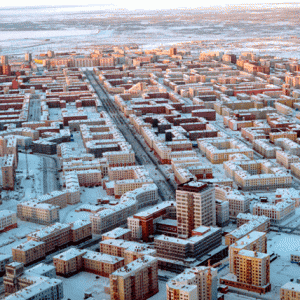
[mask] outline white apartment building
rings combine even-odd
[[[215,188],[215,198],[218,200],[223,201],[227,201],[229,204],[229,217],[234,218],[240,213],[245,213],[250,211],[250,199],[243,194],[239,191],[227,186],[216,185]]]
[[[259,216],[263,215],[268,217],[269,218],[270,218],[271,223],[277,224],[283,221],[289,217],[295,214],[295,201],[291,200],[287,200],[279,202],[277,204],[269,203],[255,203],[253,206],[253,215],[257,215]]]

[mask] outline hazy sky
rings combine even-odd
[[[68,0],[52,0],[46,3],[39,0],[16,0],[12,2],[8,1],[0,0],[0,7],[19,6],[38,6],[42,4],[45,5],[63,5],[86,5],[90,4],[95,5],[103,5],[108,4],[104,7],[111,7],[133,9],[155,9],[178,8],[194,8],[204,6],[213,6],[217,5],[222,6],[228,5],[247,4],[253,5],[258,4],[269,3],[299,3],[300,1],[294,1],[274,0],[270,1],[266,0],[265,1],[259,0],[247,0],[243,1],[239,0],[202,0],[198,1],[188,0],[174,0],[170,1],[156,0],[126,0],[128,1],[120,0],[84,0],[86,1],[78,0],[73,0],[72,2]]]

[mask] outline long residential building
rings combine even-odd
[[[59,222],[59,206],[55,206],[50,204],[44,203],[38,203],[34,201],[26,201],[28,202],[23,202],[18,204],[17,207],[17,215],[21,220],[40,224],[45,225],[49,225],[54,223]]]
[[[253,206],[253,215],[261,216],[263,215],[269,218],[272,224],[277,224],[285,220],[291,216],[295,214],[295,201],[291,200],[284,200],[286,201],[281,201],[275,204],[276,203],[255,203]]]
[[[53,262],[56,269],[56,274],[67,277],[71,276],[80,271],[84,271],[93,273],[98,274],[102,276],[107,277],[112,273],[123,266],[124,266],[124,259],[119,257],[114,256],[83,249],[83,250],[72,248],[64,252],[53,257]]]

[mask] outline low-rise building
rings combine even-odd
[[[222,236],[220,228],[212,227],[201,226],[192,231],[192,236],[188,239],[184,239],[172,237],[162,235],[154,237],[154,245],[157,252],[157,256],[163,259],[167,259],[183,261],[189,261],[199,259],[203,256],[211,251],[221,245]]]
[[[156,250],[152,248],[145,244],[135,242],[131,241],[127,241],[119,239],[115,240],[109,239],[111,240],[105,240],[100,242],[100,252],[106,254],[125,258],[125,264],[127,264],[133,261],[138,258],[140,258],[146,255],[156,256]]]
[[[59,222],[59,206],[55,206],[50,204],[44,203],[40,203],[33,201],[28,201],[20,203],[17,206],[17,217],[24,221],[36,223],[44,225],[49,225],[54,223]]]
[[[285,220],[291,216],[295,214],[295,202],[292,200],[284,200],[286,201],[281,201],[275,204],[276,203],[261,203],[261,202],[253,204],[253,215],[255,215],[262,216],[262,215],[266,216],[270,219],[270,223],[277,224]]]
[[[132,233],[131,229],[122,228],[121,226],[103,234],[102,235],[102,241],[110,239],[120,239],[130,241],[132,238]]]
[[[300,284],[295,282],[288,282],[282,286],[280,290],[280,300],[295,300],[299,299],[300,295]]]
[[[5,266],[13,261],[13,257],[10,255],[4,254],[0,254],[0,276],[2,276],[5,272]]]
[[[8,231],[14,228],[17,228],[17,220],[16,213],[12,211],[8,210],[3,210],[1,211],[0,212],[0,232],[3,232]]]
[[[102,276],[107,277],[116,270],[124,266],[124,258],[114,256],[83,249],[83,250],[72,248],[64,252],[53,257],[53,262],[56,269],[56,274],[67,277],[71,276],[80,271],[84,271],[93,273],[98,274]]]
[[[17,262],[23,263],[25,266],[37,261],[45,257],[46,255],[45,242],[30,240],[17,246],[13,248],[12,247],[12,252],[13,260]]]

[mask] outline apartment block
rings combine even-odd
[[[277,224],[285,220],[291,216],[295,214],[295,201],[291,200],[284,200],[286,201],[281,201],[275,204],[276,203],[255,203],[253,206],[253,215],[261,216],[263,215],[269,218],[272,225],[273,224]]]
[[[14,154],[8,154],[3,157],[1,168],[2,172],[2,188],[5,190],[14,190],[15,178],[15,172],[16,166],[14,160]]]
[[[229,247],[229,255],[230,273],[234,274],[235,276],[237,273],[237,268],[236,257],[238,253],[242,250],[246,250],[255,251],[263,253],[267,253],[267,238],[266,233],[263,232],[253,231],[246,236],[240,239]]]
[[[239,213],[245,213],[250,211],[250,199],[242,193],[240,191],[236,190],[231,187],[227,186],[215,185],[215,198],[218,200],[229,203],[229,217],[232,218],[236,218]]]
[[[269,232],[270,228],[270,219],[266,216],[260,216],[254,215],[250,213],[239,213],[237,217],[237,227],[239,227],[245,224],[249,223],[253,221],[257,221],[261,224],[256,230],[256,231]]]
[[[244,154],[251,159],[253,158],[253,150],[252,150],[236,140],[232,139],[198,139],[197,141],[199,149],[203,153],[205,153],[206,157],[211,163],[216,164],[220,164],[228,160],[230,155],[235,154]]]
[[[291,173],[298,178],[300,178],[300,164],[298,161],[297,163],[293,163],[290,165]]]
[[[73,244],[77,244],[89,239],[92,238],[92,226],[90,221],[86,220],[78,220],[70,224],[70,240]]]
[[[37,261],[45,257],[46,256],[46,252],[45,243],[43,242],[38,241],[30,240],[12,248],[12,252],[13,260],[17,262],[23,263],[25,266]]]
[[[295,300],[299,299],[300,295],[300,284],[295,282],[288,282],[282,286],[280,290],[280,300]]]
[[[212,300],[217,299],[217,285],[218,281],[217,274],[217,269],[203,266],[196,267],[187,269],[182,273],[175,277],[171,280],[167,282],[167,300],[181,299],[188,300],[199,299],[208,300]]]
[[[248,291],[252,291],[258,293],[265,293],[271,290],[270,277],[270,257],[268,254],[262,253],[255,251],[245,250],[241,250],[236,256],[236,277],[233,277],[231,273],[221,278],[219,283],[228,285],[237,288],[244,289]]]
[[[109,239],[110,240],[105,240],[100,242],[100,252],[106,254],[115,256],[122,257],[125,259],[125,265],[137,259],[138,258],[144,257],[146,255],[156,256],[156,250],[152,248],[151,248],[147,245],[146,244],[123,240],[119,239],[115,240]]]
[[[183,238],[188,238],[192,235],[192,231],[196,228],[203,225],[206,226],[214,226],[216,223],[215,193],[215,190],[213,186],[209,184],[201,182],[192,182],[194,181],[185,184],[179,185],[176,191],[176,203],[177,215],[178,233],[178,237]]]
[[[110,275],[110,295],[112,300],[140,300],[147,299],[159,292],[158,291],[158,263],[157,258],[150,256],[145,256],[145,257],[138,259],[123,267],[119,269]]]
[[[5,232],[17,227],[17,220],[16,213],[12,211],[8,210],[3,210],[1,211],[0,212],[0,232]]]
[[[131,216],[136,214],[138,208],[144,207],[150,205],[154,205],[158,200],[158,187],[154,184],[150,184],[126,193],[122,195],[119,204],[112,206],[110,206],[103,210],[91,215],[90,218],[92,225],[92,234],[100,234],[107,231],[111,230],[119,226],[126,224],[127,218]]]
[[[143,211],[138,213],[127,219],[128,228],[132,230],[132,238],[135,240],[143,240],[143,242],[147,242],[151,240],[151,238],[155,233],[158,226],[157,223],[163,219],[168,219],[168,218],[172,219],[176,218],[176,203],[172,201],[165,201],[160,203],[155,206]],[[177,233],[177,228],[176,231]]]
[[[72,248],[64,252],[53,257],[53,262],[56,270],[56,274],[67,277],[71,276],[80,271],[84,271],[97,274],[101,276],[108,277],[112,273],[123,266],[124,266],[124,259],[119,257],[114,256],[83,249],[83,250]]]
[[[265,190],[281,188],[286,188],[291,187],[292,183],[292,177],[290,173],[284,168],[280,167],[274,163],[270,161],[266,160],[232,160],[226,162],[223,164],[225,171],[226,175],[234,179],[235,183],[242,189],[247,191],[252,190]]]
[[[71,228],[69,224],[55,223],[55,224],[44,228],[38,231],[31,233],[27,235],[27,240],[30,241],[44,242],[47,253],[48,253],[54,250],[63,245],[67,244],[71,241],[70,236],[70,228]]]
[[[253,231],[266,232],[270,231],[269,230],[270,224],[270,219],[264,216],[260,217],[249,221],[241,225],[236,229],[225,235],[225,244],[229,246],[231,245],[240,239],[246,236]]]
[[[38,203],[34,201],[26,201],[28,202],[23,202],[18,204],[17,207],[17,214],[18,218],[24,221],[36,223],[44,225],[49,225],[54,223],[59,222],[59,206],[55,206],[50,204],[44,203]]]
[[[294,164],[299,162],[299,157],[290,153],[285,151],[281,151],[277,150],[276,153],[276,162],[280,164],[286,168],[286,169],[290,169],[291,168],[291,164]]]
[[[51,204],[55,206],[59,206],[60,208],[61,209],[67,206],[68,205],[68,201],[69,193],[67,190],[62,190],[64,191],[53,191],[51,192],[40,196],[36,199],[37,201],[38,202]]]
[[[7,297],[5,299],[13,300],[22,299],[29,300],[34,299],[41,300],[45,299],[60,300],[64,298],[63,289],[63,284],[61,280],[52,277],[52,267],[39,265],[35,268],[30,269],[25,271],[22,263],[14,262],[6,266],[6,274],[3,280],[4,283],[5,293]],[[46,275],[50,275],[49,277]]]
[[[48,226],[38,231],[36,231],[27,235],[27,240],[30,241],[44,242],[45,244],[46,253],[51,252],[60,247],[69,244],[76,244],[85,240],[91,238],[91,223],[88,221],[83,221],[79,220],[75,222],[68,224],[56,223],[50,226]]]
[[[5,272],[5,266],[13,261],[13,257],[11,255],[3,254],[1,252],[0,257],[0,276],[2,276]]]
[[[192,237],[185,239],[178,238],[161,235],[154,237],[154,246],[157,251],[157,256],[163,259],[170,260],[177,260],[186,262],[194,260],[199,259],[203,256],[221,245],[221,229],[216,227],[199,226],[201,227],[195,229],[192,233]]]
[[[270,143],[268,140],[264,139],[255,139],[253,142],[253,149],[255,150],[266,158],[271,159],[276,158],[276,154],[277,150],[281,150],[281,148],[275,145]]]

